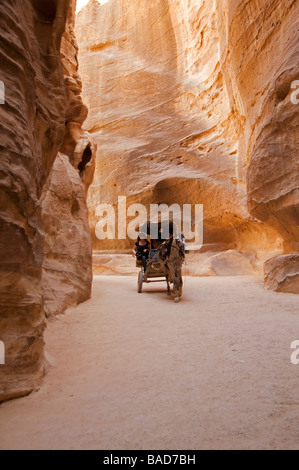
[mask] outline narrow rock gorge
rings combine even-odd
[[[291,84],[298,76],[298,1],[221,1],[187,0],[110,0],[104,5],[92,0],[77,16],[76,34],[79,45],[80,74],[83,80],[83,98],[89,109],[89,115],[84,125],[98,144],[95,177],[89,192],[88,202],[94,250],[130,248],[126,240],[98,240],[96,233],[98,203],[110,203],[117,207],[118,196],[126,195],[128,204],[138,202],[148,206],[152,203],[204,204],[204,244],[201,257],[196,254],[194,274],[226,274],[228,263],[235,273],[261,272],[263,261],[275,255],[298,253],[298,167],[296,154],[298,145],[298,107],[291,103]],[[298,271],[285,269],[276,289],[291,290],[298,284]],[[276,264],[273,259],[270,270],[275,271]],[[199,268],[210,258],[205,270]],[[213,268],[221,260],[222,267]]]
[[[97,208],[102,202],[117,206],[118,196],[127,196],[127,203],[157,204],[204,204],[203,248],[190,257],[190,274],[205,275],[261,274],[263,269],[266,288],[284,292],[299,293],[299,266],[298,243],[299,229],[298,188],[299,104],[293,99],[294,85],[299,79],[299,0],[110,0],[104,5],[92,0],[75,16],[76,0],[14,0],[0,3],[0,93],[0,127],[1,170],[0,175],[1,212],[0,251],[0,340],[5,344],[5,366],[0,365],[0,401],[24,395],[38,387],[45,370],[43,334],[47,319],[90,297],[92,281],[92,250],[128,250],[133,242],[129,240],[99,240],[96,235]]]

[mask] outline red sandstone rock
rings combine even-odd
[[[283,255],[275,257],[265,262],[264,266],[265,284],[266,288],[270,290],[274,290],[278,292],[282,292],[295,293],[299,294],[299,254],[294,254],[292,255]]]
[[[295,1],[269,1],[265,7],[264,1],[218,0],[218,8],[221,13],[221,43],[223,67],[230,99],[241,124],[240,156],[247,168],[247,192],[249,212],[255,217],[272,226],[283,241],[284,253],[298,253],[299,243],[299,167],[298,162],[299,130],[299,105],[292,103],[293,82],[299,78],[298,56],[299,52],[299,33],[296,24],[299,13],[299,3]],[[279,290],[298,291],[293,274],[293,255],[283,257],[283,282],[281,258],[276,258],[265,265],[266,273],[265,281],[268,288],[273,287]],[[280,280],[277,287],[273,279],[278,273]]]
[[[73,306],[89,298],[91,293],[92,274],[91,270],[92,260],[92,254],[91,237],[88,225],[88,214],[85,197],[85,191],[77,171],[72,167],[67,156],[58,153],[41,201],[42,205],[42,218],[44,229],[46,233],[45,238],[43,267],[42,284],[44,294],[45,310],[47,316],[63,313],[68,307]]]
[[[75,5],[76,1],[72,0],[69,7],[66,28],[62,38],[61,53],[66,93],[66,118],[64,140],[60,152],[55,161],[41,199],[43,229],[45,233],[45,241],[42,284],[44,295],[46,316],[50,316],[64,312],[67,308],[85,300],[89,298],[91,291],[92,276],[91,269],[91,241],[85,197],[88,188],[93,179],[96,147],[93,143],[88,132],[82,130],[82,124],[87,115],[87,107],[83,104],[81,95],[82,85],[78,72],[78,47],[74,33]]]
[[[79,169],[75,170],[64,160],[64,181],[60,176],[53,179],[59,160],[48,178],[58,152],[62,147],[67,148],[69,158],[81,140],[86,141],[86,135],[80,128],[87,113],[80,96],[80,81],[75,72],[75,41],[71,32],[74,19],[75,0],[46,1],[28,0],[21,2],[13,1],[0,3],[0,15],[1,63],[0,78],[5,84],[5,104],[0,105],[1,166],[0,179],[0,218],[1,222],[0,239],[0,339],[5,345],[5,365],[0,365],[0,401],[26,394],[38,386],[44,373],[43,332],[45,321],[43,292],[41,283],[44,245],[44,235],[46,239],[45,277],[51,277],[52,283],[48,282],[45,289],[46,307],[50,313],[54,301],[61,293],[57,286],[68,268],[72,284],[61,301],[60,312],[68,305],[64,298],[69,297],[71,303],[83,300],[89,295],[91,285],[90,262],[89,230],[84,205],[84,185],[80,182]],[[78,213],[77,231],[73,241],[73,248],[80,235],[83,245],[77,259],[68,260],[62,273],[58,270],[63,254],[57,247],[57,233],[53,233],[53,226],[59,227],[61,237],[63,221],[53,204],[55,197],[58,201],[64,191],[66,198],[65,205],[71,204],[68,222]],[[61,38],[65,31],[64,43],[68,56],[62,67],[60,53]],[[43,219],[50,218],[53,224],[50,228],[41,219],[40,197],[46,204],[43,208]],[[79,281],[76,277],[76,265],[80,262],[86,268]],[[43,193],[46,180],[47,186],[57,191],[52,195]],[[75,136],[70,132],[75,126],[76,130]],[[68,239],[66,230],[62,238]],[[86,184],[91,178],[90,169]],[[87,256],[82,262],[82,252]],[[54,247],[51,254],[49,247]],[[84,170],[81,176],[84,181]]]
[[[0,105],[1,165],[0,183],[1,199],[1,208],[0,255],[1,259],[0,288],[0,338],[5,344],[6,364],[0,367],[0,401],[28,393],[39,383],[44,372],[43,341],[44,316],[41,283],[43,251],[43,239],[39,200],[42,190],[58,151],[62,144],[65,131],[65,89],[62,66],[60,60],[60,43],[67,17],[68,1],[62,0],[56,3],[49,0],[42,2],[26,0],[22,2],[13,0],[9,2],[1,2],[0,7],[1,68],[0,79],[5,83],[5,105]]]

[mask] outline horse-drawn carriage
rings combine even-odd
[[[159,260],[159,253],[154,253],[152,258],[152,251],[150,248],[149,257],[146,266],[146,271],[144,272],[143,268],[143,264],[141,260],[136,259],[136,266],[140,267],[140,270],[138,274],[138,293],[142,292],[143,283],[160,282],[166,281],[167,285],[167,294],[170,295],[170,283],[169,276],[165,267],[165,264],[163,264],[163,260]]]
[[[137,287],[138,293],[142,293],[143,283],[162,282],[166,281],[167,287],[167,295],[171,295],[170,284],[173,284],[174,297],[174,302],[178,303],[182,293],[182,289],[183,283],[181,270],[185,255],[185,247],[183,242],[177,235],[173,229],[173,225],[171,224],[167,226],[168,234],[168,238],[163,237],[163,225],[160,221],[158,224],[158,236],[155,240],[155,248],[153,248],[153,238],[151,241],[148,258],[146,264],[146,270],[144,271],[143,263],[141,259],[136,259],[136,266],[141,268],[138,274],[138,283]],[[150,234],[149,230],[150,223],[147,223],[146,227],[141,230],[143,233]]]

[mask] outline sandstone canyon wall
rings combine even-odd
[[[91,267],[92,263],[92,250],[86,202],[85,196],[93,177],[95,161],[95,147],[88,132],[82,130],[82,125],[88,114],[87,108],[83,103],[81,95],[82,89],[82,83],[78,71],[78,47],[74,32],[76,2],[72,0],[69,6],[65,31],[62,37],[60,53],[64,76],[66,105],[65,112],[65,131],[60,153],[56,159],[40,199],[42,210],[42,223],[45,236],[42,279],[45,313],[50,316],[64,312],[65,309],[89,298],[91,293],[92,275]]]
[[[43,331],[45,325],[44,296],[49,301],[52,296],[58,295],[55,291],[43,293],[42,270],[44,259],[44,239],[46,239],[46,270],[51,269],[51,275],[55,277],[55,269],[51,263],[58,264],[55,249],[49,247],[57,235],[51,222],[60,220],[59,208],[49,204],[49,192],[57,191],[56,197],[64,189],[66,199],[64,207],[70,199],[69,214],[73,209],[75,217],[81,216],[86,208],[81,209],[84,192],[79,173],[72,166],[71,153],[80,160],[79,147],[88,140],[84,131],[79,137],[81,124],[86,116],[86,110],[83,106],[74,82],[72,67],[61,63],[61,41],[63,34],[66,46],[74,20],[75,1],[61,0],[25,0],[21,1],[0,2],[0,15],[1,63],[0,80],[5,84],[5,103],[0,106],[1,146],[1,232],[0,255],[1,259],[0,288],[0,339],[5,343],[5,364],[0,366],[0,401],[28,393],[38,385],[44,372]],[[85,251],[91,258],[91,248],[86,216],[85,219]],[[78,299],[90,295],[91,272],[85,286],[85,294],[79,293]],[[51,226],[45,224],[45,212],[50,207]],[[59,150],[66,152],[69,158],[55,160]],[[63,164],[64,180],[59,172]],[[76,128],[76,138],[69,132]],[[60,257],[65,256],[60,246]],[[69,56],[69,60],[74,61],[75,57]],[[74,274],[70,267],[70,277]],[[93,158],[89,158],[89,166]]]
[[[298,1],[285,1],[191,0],[111,0],[101,7],[96,0],[92,0],[77,16],[76,33],[79,45],[80,74],[83,80],[83,97],[90,111],[84,126],[99,144],[94,181],[90,188],[88,201],[94,249],[129,248],[128,241],[99,241],[95,234],[97,219],[96,210],[99,203],[113,203],[116,208],[118,195],[126,195],[129,202],[179,204],[202,203],[204,207],[204,251],[238,250],[247,256],[269,258],[272,252],[298,252],[298,167],[296,159],[298,110],[290,101],[290,82],[298,77]]]
[[[247,165],[247,195],[249,211],[256,218],[271,225],[282,239],[285,256],[279,256],[265,263],[265,283],[267,287],[286,292],[299,292],[298,246],[299,240],[299,175],[298,156],[299,134],[299,105],[292,101],[293,82],[299,78],[299,64],[298,60],[299,48],[299,2],[295,0],[287,1],[274,0],[267,2],[253,0],[248,2],[226,0],[218,2],[220,25],[221,61],[231,104],[235,109],[239,119],[243,120],[242,131],[243,137],[238,148],[242,159]]]

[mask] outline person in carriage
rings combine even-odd
[[[142,262],[144,272],[146,272],[147,261],[149,256],[149,253],[150,243],[147,239],[147,235],[143,232],[141,232],[138,236],[138,238],[133,248],[133,255],[136,256],[137,260],[143,261]]]

